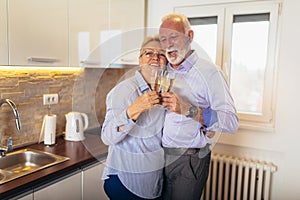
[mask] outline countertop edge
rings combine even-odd
[[[55,154],[70,157],[66,151],[69,150],[68,144],[72,147],[71,151],[75,151],[79,149],[80,151],[84,151],[85,157],[84,159],[79,159],[78,163],[75,159],[71,157],[70,160],[56,165],[25,176],[21,178],[28,177],[35,175],[33,174],[42,173],[46,170],[50,172],[43,175],[39,175],[36,179],[32,178],[32,180],[11,189],[5,190],[0,193],[0,199],[11,199],[16,197],[25,195],[30,193],[34,190],[38,190],[48,186],[53,183],[60,181],[62,177],[66,177],[81,171],[86,168],[92,165],[105,159],[107,155],[107,150],[98,135],[87,134],[95,144],[93,144],[92,155],[87,147],[77,142],[74,143],[66,141],[62,138],[58,138],[58,144],[57,148],[59,149],[59,145],[65,145],[66,150],[59,153],[56,152]],[[45,146],[42,144],[34,144],[22,148],[28,148],[40,150]],[[9,184],[13,184],[14,180],[16,182],[21,180],[20,179],[12,180]],[[0,185],[0,192],[1,190],[2,185]],[[97,137],[97,140],[94,138]],[[51,168],[53,169],[51,172]],[[70,164],[66,163],[69,162]],[[6,183],[2,184],[5,185]]]

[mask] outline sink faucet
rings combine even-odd
[[[16,106],[14,102],[12,100],[8,99],[0,99],[0,107],[5,103],[9,105],[13,112],[15,117],[16,122],[16,126],[19,131],[21,128],[20,116]]]
[[[0,158],[3,157],[5,157],[7,152],[9,152],[13,150],[12,141],[12,137],[9,137],[7,142],[7,146],[5,147],[0,147]]]
[[[20,116],[19,113],[15,104],[12,100],[8,99],[0,99],[0,107],[5,103],[9,105],[12,110],[15,117],[16,123],[16,127],[19,131],[21,128]],[[5,148],[0,148],[0,157],[4,157],[8,151],[11,151],[13,149],[12,144],[12,139],[13,138],[9,137],[7,143],[7,147]]]

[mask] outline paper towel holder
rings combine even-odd
[[[44,142],[44,144],[48,146],[51,146],[57,144],[55,143],[56,135],[56,115],[54,114],[48,114],[44,116],[41,130],[39,140],[38,144],[39,142],[40,144],[43,140]],[[46,134],[44,133],[47,132]]]

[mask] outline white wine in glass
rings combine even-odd
[[[175,73],[172,71],[165,71],[162,73],[161,80],[161,91],[164,92],[170,92],[171,88],[172,89],[175,77]]]
[[[160,76],[161,70],[159,69],[152,69],[150,79],[150,85],[152,90],[154,91],[158,91],[160,88]],[[159,86],[156,85],[159,83]]]

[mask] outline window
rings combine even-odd
[[[243,126],[267,129],[268,130],[273,127],[274,107],[274,86],[276,59],[276,45],[279,2],[254,2],[250,3],[237,3],[214,5],[208,5],[189,7],[181,7],[175,8],[175,12],[184,14],[188,17],[195,34],[193,48],[203,48],[212,61],[221,67],[227,80],[234,99],[241,124]]]

